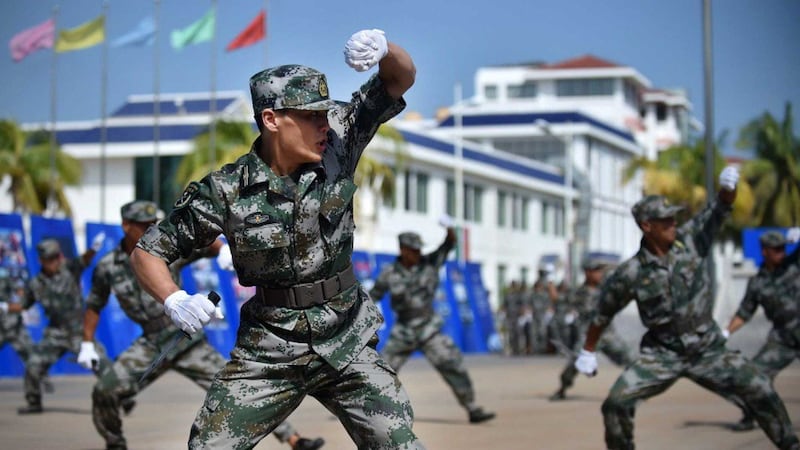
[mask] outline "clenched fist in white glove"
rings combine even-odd
[[[232,255],[228,244],[224,244],[220,249],[218,254],[216,258],[216,261],[220,269],[228,271],[234,271],[235,270],[232,259]]]
[[[439,225],[445,228],[452,228],[455,226],[453,218],[447,214],[443,214],[439,219]]]
[[[739,177],[739,169],[735,166],[726,166],[722,171],[719,177],[719,181],[720,187],[728,191],[734,191],[738,183]]]
[[[791,244],[793,244],[799,241],[800,241],[800,227],[793,227],[788,230],[786,236],[786,241]]]
[[[377,64],[388,52],[388,43],[383,31],[378,29],[372,29],[370,30],[362,30],[355,33],[348,39],[344,49],[344,55],[346,63],[357,71],[362,72],[368,70]]]
[[[96,235],[93,239],[92,241],[91,248],[96,252],[98,252],[102,247],[105,241],[106,236],[105,232],[101,232]]]
[[[89,341],[82,341],[80,351],[77,358],[77,362],[83,367],[92,371],[98,363],[100,359],[95,347],[94,343]]]
[[[577,359],[574,364],[575,368],[580,372],[585,374],[590,377],[596,375],[598,366],[595,352],[591,352],[584,349],[581,349]]]
[[[165,299],[164,306],[165,312],[175,324],[177,326],[188,334],[193,334],[202,328],[205,324],[209,322],[212,314],[216,314],[216,306],[205,295],[199,294],[189,295],[185,290],[180,290],[171,294]]]

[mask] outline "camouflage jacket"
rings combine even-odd
[[[0,273],[0,302],[15,303],[20,301],[14,287],[14,282],[7,272],[4,268],[0,268],[1,271],[6,273]],[[22,317],[20,314],[8,313],[5,314],[0,311],[0,332],[11,332],[22,325]]]
[[[328,278],[345,269],[351,262],[355,224],[353,219],[354,173],[361,154],[381,124],[400,112],[405,106],[404,100],[394,100],[387,92],[379,77],[374,76],[352,95],[351,102],[329,112],[330,127],[327,144],[321,163],[303,166],[295,179],[277,176],[259,156],[260,138],[256,140],[248,154],[189,185],[167,218],[147,232],[137,244],[140,248],[169,262],[190,254],[193,249],[207,247],[220,234],[227,236],[240,284],[245,286],[286,287]],[[313,350],[336,368],[343,368],[362,350],[382,322],[379,311],[358,286],[349,289],[326,304],[305,309],[273,308],[260,312],[254,321],[268,322],[271,327],[287,331],[273,352],[293,356],[307,351],[309,339]],[[301,315],[306,317],[311,332],[295,328]],[[244,321],[250,310],[244,307],[242,316]]]
[[[569,296],[569,308],[577,314],[576,320],[581,324],[585,324],[588,325],[591,321],[597,307],[597,302],[600,291],[598,287],[591,286],[584,283]]]
[[[60,328],[75,333],[82,333],[82,327],[84,307],[80,284],[80,276],[85,267],[81,256],[64,261],[57,272],[50,277],[41,272],[27,282],[22,303],[23,308],[28,309],[37,301],[41,304],[49,321],[49,327]]]
[[[607,326],[615,314],[623,308],[632,300],[636,301],[640,318],[644,326],[649,329],[643,338],[642,346],[662,346],[682,354],[699,352],[719,338],[719,330],[712,318],[713,300],[710,290],[705,257],[709,254],[713,236],[730,211],[730,206],[715,198],[706,207],[677,230],[677,238],[667,254],[660,258],[652,254],[642,245],[636,255],[621,264],[602,285],[597,312],[593,320],[594,325]]]
[[[800,246],[790,255],[785,257],[781,266],[772,271],[766,269],[762,267],[757,274],[749,280],[745,295],[737,311],[736,315],[746,321],[750,320],[760,304],[763,308],[765,315],[773,324],[773,331],[774,337],[791,346],[800,347],[800,261]]]
[[[439,283],[439,270],[444,264],[448,254],[454,247],[454,242],[446,240],[434,251],[429,254],[422,256],[420,262],[411,268],[407,268],[400,263],[399,259],[392,264],[383,268],[369,294],[373,300],[379,301],[388,290],[390,294],[390,302],[397,321],[397,326],[411,327],[423,334],[428,335],[439,330],[443,324],[443,320],[439,315],[435,314],[433,302]]]
[[[140,325],[165,317],[163,305],[157,301],[141,288],[130,265],[129,257],[121,244],[102,257],[93,271],[91,289],[87,298],[87,307],[99,313],[107,305],[111,292],[115,294],[121,308],[130,319]],[[200,250],[194,253],[192,257],[179,259],[169,266],[174,280],[180,286],[180,270],[186,265],[197,259],[208,256],[209,252]],[[176,332],[178,328],[173,325],[169,329]]]

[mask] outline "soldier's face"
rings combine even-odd
[[[302,164],[320,162],[327,145],[327,133],[330,128],[326,111],[287,110],[276,111],[275,122],[279,146],[277,158],[279,158],[284,166],[289,165],[296,167]]]
[[[401,262],[404,266],[409,267],[419,264],[421,257],[421,251],[418,249],[414,249],[410,247],[404,246],[400,246],[400,258]]]
[[[50,275],[56,273],[60,268],[63,261],[63,255],[59,254],[57,256],[45,259],[40,258],[40,262],[42,270],[45,274]]]
[[[785,256],[785,249],[784,245],[779,247],[766,247],[762,248],[762,255],[764,259],[764,264],[769,268],[777,267],[781,264]]]
[[[660,245],[670,245],[676,240],[676,221],[674,217],[670,217],[666,218],[653,218],[643,223],[642,230],[650,239]]]

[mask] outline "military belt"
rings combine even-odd
[[[355,284],[357,280],[351,264],[345,269],[332,277],[310,283],[300,284],[285,288],[275,288],[257,287],[256,297],[268,306],[282,307],[296,309],[301,309],[323,304]]]
[[[166,328],[170,327],[172,324],[172,320],[168,316],[164,315],[164,316],[154,319],[152,319],[144,323],[140,324],[142,329],[143,334],[149,334],[161,331]]]

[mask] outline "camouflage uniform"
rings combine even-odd
[[[516,282],[512,282],[507,291],[504,297],[505,325],[508,347],[507,351],[512,355],[520,355],[520,330],[518,322],[522,314],[522,297],[523,293],[521,288]],[[376,302],[380,298],[375,298]]]
[[[10,344],[20,358],[25,366],[33,349],[34,345],[27,328],[24,324],[20,314],[5,314],[0,311],[0,350],[7,344]],[[14,303],[15,301],[19,301],[14,280],[5,275],[0,277],[0,302]]]
[[[552,304],[548,291],[546,287],[547,283],[542,277],[526,292],[526,301],[532,310],[533,318],[530,329],[530,339],[532,343],[532,353],[546,353],[549,347],[548,337],[550,333],[550,325],[553,319],[553,314],[551,310]]]
[[[698,214],[677,230],[677,238],[667,254],[660,258],[652,254],[642,245],[637,254],[619,266],[602,286],[598,308],[593,324],[602,328],[610,323],[614,315],[632,300],[636,301],[641,320],[648,330],[642,339],[640,357],[625,369],[612,387],[602,406],[605,428],[605,440],[609,449],[633,449],[633,418],[636,405],[641,401],[663,392],[680,378],[685,377],[722,396],[736,396],[756,412],[756,419],[771,440],[782,449],[797,448],[798,442],[783,403],[773,388],[770,379],[748,360],[737,352],[726,349],[724,339],[711,315],[713,307],[705,261],[711,246],[713,235],[730,211],[731,207],[715,198]],[[659,196],[648,196],[634,206],[634,217],[645,208],[659,208],[675,212]]]
[[[448,384],[461,405],[470,413],[479,409],[474,403],[474,392],[470,378],[463,364],[463,356],[451,337],[441,332],[444,321],[434,310],[433,303],[436,291],[439,285],[439,270],[444,265],[448,252],[454,248],[455,241],[446,239],[433,253],[422,256],[417,264],[409,268],[405,267],[399,260],[383,268],[369,294],[372,299],[379,301],[386,292],[390,293],[391,308],[395,314],[396,319],[388,341],[382,351],[382,355],[395,370],[399,371],[412,353],[420,349]],[[419,250],[421,243],[416,233],[402,233],[400,237],[400,243]]]
[[[800,262],[800,246],[794,252],[783,259],[781,266],[772,271],[762,267],[756,275],[749,280],[745,295],[737,311],[736,315],[746,322],[751,319],[760,304],[763,308],[766,316],[774,325],[768,336],[767,341],[752,360],[773,379],[780,371],[796,359],[800,358]]]
[[[49,321],[42,338],[35,346],[26,366],[26,371],[24,380],[25,396],[29,406],[41,406],[41,390],[40,383],[52,364],[67,352],[79,353],[83,331],[82,327],[84,308],[80,285],[80,276],[86,266],[81,256],[64,261],[56,273],[49,275],[41,272],[27,282],[21,306],[25,309],[32,307],[36,301],[40,303]],[[100,358],[96,372],[100,373],[111,364],[100,341],[94,341]],[[43,251],[61,253],[56,240],[45,240],[37,246],[40,256],[48,257]]]
[[[320,163],[303,165],[294,178],[277,176],[259,155],[261,136],[255,141],[250,152],[198,182],[191,183],[167,219],[149,230],[137,245],[169,262],[211,243],[220,234],[227,236],[240,284],[258,287],[256,295],[242,306],[237,342],[225,367],[218,373],[193,424],[189,444],[190,448],[251,448],[284,420],[310,394],[338,417],[359,448],[422,448],[412,430],[413,416],[410,402],[392,367],[381,359],[373,346],[383,317],[358,282],[343,284],[343,277],[351,267],[354,225],[352,204],[356,186],[352,179],[360,156],[380,125],[402,110],[406,102],[391,98],[379,77],[374,76],[352,96],[352,102],[341,107],[329,100],[324,74],[302,66],[282,66],[255,74],[250,81],[255,111],[283,108],[330,110],[327,146]],[[275,305],[271,299],[278,292],[297,302],[306,301],[293,294],[330,284],[321,280],[334,280],[340,287],[333,296],[318,297],[307,307]],[[276,99],[273,92],[284,91]]]

